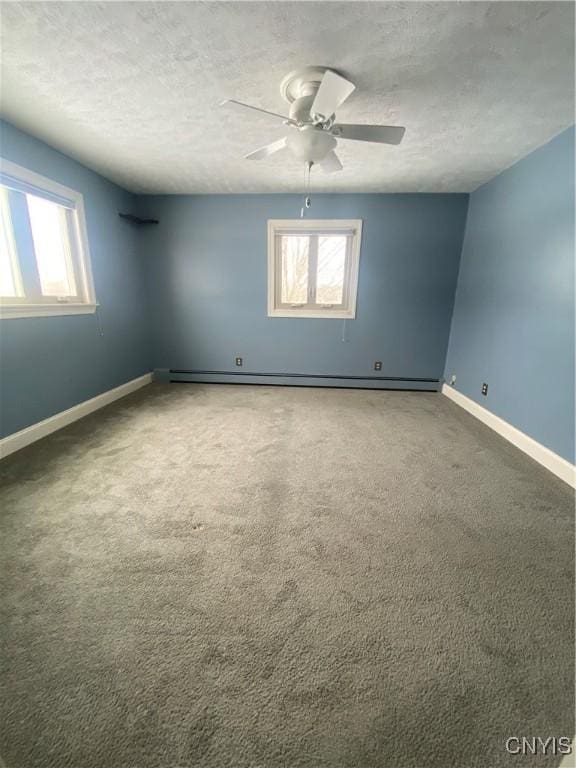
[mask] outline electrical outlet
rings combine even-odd
[[[235,360],[235,365],[239,367],[242,367],[243,365],[243,358],[241,357],[236,357]]]
[[[488,385],[487,383],[483,383],[482,385],[481,392],[482,395],[487,396],[488,392]]]
[[[452,375],[449,382],[451,386],[454,386],[456,382],[456,375]]]
[[[382,369],[382,361],[375,361],[374,364],[374,370],[377,371],[381,371]]]

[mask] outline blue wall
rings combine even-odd
[[[153,367],[234,371],[234,356],[243,356],[245,371],[372,376],[374,360],[383,360],[382,376],[440,378],[443,372],[468,199],[468,195],[367,195],[313,195],[310,218],[362,218],[363,230],[356,320],[328,319],[267,318],[267,219],[272,218],[298,218],[303,197],[294,195],[173,196],[141,198],[141,212],[159,219],[160,224],[146,232],[145,244],[153,333]]]
[[[12,433],[143,374],[151,369],[147,342],[148,334],[142,264],[137,249],[137,233],[130,225],[118,218],[118,211],[133,209],[135,201],[132,196],[71,159],[4,122],[0,122],[0,155],[12,161],[81,192],[84,196],[92,267],[103,335],[100,335],[98,317],[94,315],[6,319],[0,321],[0,428],[2,436]]]
[[[575,453],[574,374],[575,370],[574,265],[574,129],[572,127],[476,191],[471,196],[446,367],[446,380],[453,374],[457,376],[455,388],[571,462]],[[489,383],[488,397],[480,396],[481,382]]]
[[[403,378],[440,378],[443,374],[453,305],[454,309],[445,375],[457,375],[456,388],[570,461],[574,461],[574,347],[574,128],[570,129],[471,195],[455,305],[454,295],[468,201],[467,195],[314,195],[311,217],[364,219],[357,316],[350,321],[268,318],[266,312],[266,219],[299,217],[301,196],[281,195],[133,197],[88,169],[2,121],[0,155],[84,193],[88,231],[100,321],[96,315],[2,320],[0,324],[0,434],[9,434],[156,368],[234,371],[233,358],[241,354],[247,371],[371,377],[375,358],[383,361],[382,375]],[[158,226],[138,231],[117,217],[118,211],[136,208],[161,220]],[[479,394],[484,380],[489,384],[488,398]]]

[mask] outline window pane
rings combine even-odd
[[[37,264],[42,294],[46,296],[76,296],[76,287],[71,263],[66,214],[66,210],[63,206],[33,195],[26,195]]]
[[[287,304],[306,304],[308,299],[308,272],[309,236],[282,235],[281,239],[282,243],[281,252],[282,267],[281,276],[281,302]]]
[[[340,235],[336,236],[318,236],[318,255],[316,301],[319,304],[341,304],[343,300],[347,237]]]
[[[1,197],[0,202],[0,296],[7,297],[16,297],[20,295],[18,288],[17,278],[15,273],[17,269],[16,258],[12,228],[6,191],[3,188],[0,192]]]

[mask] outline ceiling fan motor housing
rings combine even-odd
[[[311,121],[310,109],[315,97],[315,91],[310,95],[302,96],[293,101],[290,106],[289,113],[289,117],[298,123],[306,123]]]

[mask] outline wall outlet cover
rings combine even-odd
[[[487,383],[483,383],[481,389],[481,394],[485,396],[487,395],[488,391],[488,385]]]
[[[243,358],[241,357],[236,357],[235,360],[235,365],[241,367],[243,366]]]
[[[375,361],[374,364],[374,370],[377,371],[381,371],[382,369],[382,361]]]
[[[451,375],[449,383],[453,386],[456,382],[456,375]]]

